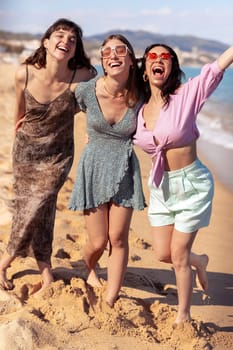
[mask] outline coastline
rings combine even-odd
[[[233,153],[232,149],[223,147],[222,145],[215,144],[207,140],[203,140],[201,137],[198,141],[198,151],[201,155],[201,158],[204,158],[204,162],[207,162],[209,168],[214,175],[215,178],[221,183],[230,191],[233,193]]]

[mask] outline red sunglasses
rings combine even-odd
[[[152,52],[148,52],[146,55],[146,59],[151,60],[155,60],[159,58],[164,60],[168,60],[172,58],[173,56],[168,52],[162,52],[162,53],[158,55],[157,53]]]

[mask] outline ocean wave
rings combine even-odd
[[[198,117],[197,124],[200,132],[200,136],[203,140],[207,140],[208,142],[216,144],[228,149],[232,149],[233,151],[233,133],[230,131],[224,128],[224,124],[221,117],[205,114],[204,112],[201,112]]]

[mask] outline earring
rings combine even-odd
[[[143,77],[144,82],[147,82],[148,80],[148,76],[146,72],[144,72]]]

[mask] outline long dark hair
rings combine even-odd
[[[68,65],[69,69],[74,70],[78,68],[82,68],[85,67],[96,72],[96,70],[91,64],[90,59],[85,52],[83,43],[82,39],[83,33],[81,27],[75,23],[65,18],[61,18],[56,21],[47,29],[40,42],[40,47],[30,56],[23,63],[34,65],[36,64],[40,69],[46,67],[46,50],[44,44],[45,39],[49,39],[52,33],[60,29],[69,30],[73,31],[75,34],[77,39],[75,53],[73,57],[69,60]]]
[[[126,97],[126,102],[127,106],[132,107],[130,108],[134,107],[139,100],[140,96],[140,93],[142,89],[143,83],[142,79],[139,73],[138,61],[136,58],[134,50],[127,38],[120,34],[112,34],[105,38],[105,39],[102,44],[101,47],[107,44],[107,42],[113,39],[117,39],[123,43],[128,47],[130,56],[132,61],[132,65],[130,68],[128,79],[126,85],[127,92]],[[101,58],[102,68],[103,66],[103,59]],[[106,75],[105,71],[104,74]]]
[[[145,71],[145,66],[146,58],[147,54],[152,48],[160,46],[166,49],[172,56],[172,67],[171,72],[168,78],[164,84],[161,88],[161,95],[165,102],[165,106],[169,104],[170,94],[171,94],[175,93],[176,89],[181,85],[182,79],[185,75],[183,71],[181,70],[176,52],[170,47],[164,44],[157,43],[151,45],[146,48],[141,62],[142,62],[140,70],[141,74],[142,77]],[[151,93],[151,91],[148,80],[144,82],[144,94],[146,102],[150,99]]]

